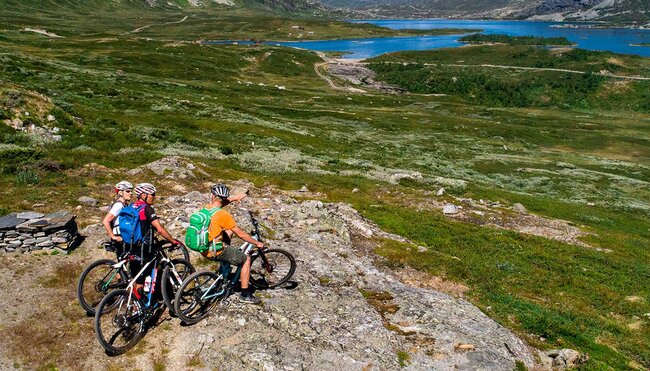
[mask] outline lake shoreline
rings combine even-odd
[[[397,31],[416,33],[415,35],[375,36],[348,38],[318,39],[320,40],[302,39],[298,40],[281,38],[273,40],[216,40],[202,41],[203,44],[233,44],[250,45],[261,44],[275,46],[295,47],[320,52],[340,52],[344,55],[343,59],[366,59],[393,52],[463,47],[468,43],[461,38],[475,34],[482,35],[486,38],[500,34],[508,38],[526,38],[565,39],[570,42],[566,46],[592,51],[605,51],[617,54],[632,55],[650,58],[650,50],[636,45],[644,44],[650,34],[650,30],[615,29],[574,27],[558,27],[570,24],[565,22],[531,21],[518,20],[514,21],[480,20],[482,21],[437,19],[431,20],[416,20],[400,19],[383,21],[359,20],[354,22],[363,22]],[[423,34],[417,34],[419,30]]]
[[[427,33],[407,35],[383,36],[378,36],[374,35],[362,37],[357,37],[351,38],[341,37],[317,39],[303,39],[299,40],[293,39],[282,39],[264,40],[257,42],[259,40],[219,40],[215,39],[211,40],[202,40],[201,43],[210,45],[221,44],[232,44],[236,43],[243,44],[258,44],[285,43],[318,42],[322,42],[348,40],[362,40],[388,38],[402,38],[425,37],[447,36],[464,35],[483,32],[486,30],[480,29],[453,29],[458,32],[442,33]],[[446,30],[448,29],[440,28],[442,29],[424,30],[422,31]]]
[[[498,22],[502,21],[515,22],[531,22],[546,23],[551,22],[569,24],[575,24],[581,26],[577,28],[598,29],[621,29],[644,30],[650,30],[650,23],[646,24],[635,25],[629,24],[629,25],[617,23],[601,21],[559,20],[529,19],[491,18],[359,18],[361,19],[356,18],[352,19],[340,20],[341,21],[359,23],[368,23],[380,21],[458,21],[473,21]]]

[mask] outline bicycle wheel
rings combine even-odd
[[[224,281],[222,277],[213,272],[205,271],[207,272],[198,272],[191,275],[184,281],[178,290],[174,302],[174,310],[176,315],[184,322],[188,324],[194,324],[207,317],[210,313],[211,308],[225,297],[223,290]]]
[[[183,245],[179,245],[178,247],[172,250],[168,249],[167,250],[168,254],[167,254],[169,259],[183,259],[189,262],[190,262],[190,255],[188,249]]]
[[[269,249],[258,253],[251,258],[251,275],[250,281],[252,285],[258,288],[274,288],[283,284],[289,280],[295,272],[296,266],[295,259],[292,254],[287,251],[280,249]],[[266,258],[265,260],[262,256]]]
[[[161,290],[164,302],[171,314],[174,314],[174,306],[173,302],[177,291],[185,279],[195,271],[194,267],[186,259],[174,259],[163,270],[161,286]]]
[[[117,355],[125,352],[136,344],[144,335],[145,318],[143,305],[133,295],[129,303],[129,291],[122,289],[111,292],[102,300],[97,308],[95,316],[95,330],[96,338],[109,355]]]
[[[103,259],[91,263],[81,274],[78,282],[77,291],[78,300],[83,309],[90,315],[94,315],[96,307],[105,296],[111,291],[120,288],[125,288],[128,283],[127,273],[122,269],[117,269],[112,267],[116,262],[109,259]]]

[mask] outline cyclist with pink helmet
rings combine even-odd
[[[109,211],[103,220],[103,224],[110,239],[110,246],[119,256],[122,252],[123,246],[122,238],[120,237],[119,226],[119,216],[120,212],[124,207],[129,205],[131,198],[133,186],[129,181],[121,181],[115,185],[115,199]]]
[[[152,206],[155,200],[156,194],[156,187],[149,183],[141,183],[136,185],[134,189],[136,197],[133,207],[138,210],[141,231],[143,239],[140,244],[131,247],[132,253],[140,257],[140,261],[135,260],[130,262],[130,269],[133,276],[137,275],[143,264],[152,259],[156,253],[157,244],[153,234],[156,232],[163,238],[170,242],[176,246],[183,244],[173,237],[160,222],[160,220]],[[143,274],[138,279],[134,285],[136,296],[140,293],[139,289],[143,287],[145,278]]]

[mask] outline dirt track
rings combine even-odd
[[[359,93],[366,93],[366,91],[361,89],[350,87],[341,87],[336,85],[331,78],[322,72],[321,69],[327,69],[327,66],[333,61],[324,54],[325,53],[319,52],[315,52],[325,61],[318,63],[314,64],[314,70],[319,77],[326,81],[331,88],[336,90],[343,91]]]
[[[184,18],[179,21],[167,22],[166,23],[154,24],[146,25],[135,29],[126,33],[136,33],[148,28],[155,26],[161,26],[173,24],[177,24],[185,22],[189,16],[185,16]]]

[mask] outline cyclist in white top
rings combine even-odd
[[[115,185],[116,198],[108,213],[103,220],[103,224],[111,241],[111,246],[119,256],[122,251],[122,238],[120,237],[119,226],[119,220],[118,216],[121,210],[130,203],[133,186],[129,181],[122,181]]]

